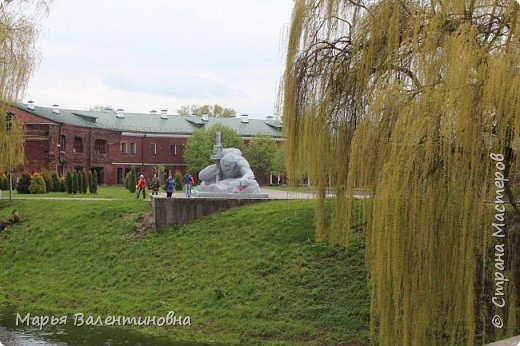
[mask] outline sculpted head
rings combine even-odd
[[[228,177],[232,175],[235,169],[239,156],[233,153],[228,153],[221,158],[220,162],[220,166],[223,174]]]

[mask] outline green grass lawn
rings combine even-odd
[[[369,298],[366,270],[364,264],[364,236],[356,229],[349,248],[341,249],[314,242],[313,202],[301,200],[266,202],[218,213],[187,226],[161,233],[152,232],[141,237],[133,238],[137,231],[136,221],[141,214],[149,212],[150,204],[134,201],[40,201],[17,200],[10,202],[0,201],[0,220],[7,218],[15,207],[23,221],[0,234],[0,302],[16,305],[20,312],[72,315],[77,312],[94,315],[163,316],[172,309],[178,315],[191,316],[192,326],[158,327],[130,327],[138,332],[166,336],[174,340],[212,341],[230,344],[259,344],[368,345]]]
[[[291,187],[287,185],[274,186],[264,185],[266,186],[261,186],[262,191],[264,189],[270,190],[268,189],[275,190],[291,192],[308,193],[312,193],[313,191],[311,187],[305,186],[297,186]]]

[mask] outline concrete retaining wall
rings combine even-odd
[[[200,218],[214,213],[220,211],[244,205],[269,200],[267,199],[228,199],[206,198],[177,198],[153,197],[151,201],[154,221],[155,230],[162,230],[190,223]]]

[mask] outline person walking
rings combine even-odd
[[[183,181],[185,185],[185,189],[186,197],[191,197],[191,187],[193,180],[193,179],[190,173],[188,171],[183,178]]]
[[[171,198],[173,192],[175,188],[176,184],[175,180],[173,179],[171,175],[170,174],[166,182],[166,189],[167,197],[170,198]]]
[[[160,187],[160,181],[156,174],[154,174],[153,177],[151,185],[152,192],[152,196],[154,195],[158,195],[158,191]]]
[[[146,181],[144,177],[145,176],[141,174],[138,181],[137,186],[137,191],[136,198],[138,199],[140,195],[140,194],[142,190],[143,199],[145,199],[146,189]]]

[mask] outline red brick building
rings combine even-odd
[[[61,175],[68,170],[79,169],[97,171],[100,183],[109,184],[122,184],[126,173],[133,168],[147,176],[152,176],[154,166],[162,165],[172,173],[178,170],[183,173],[187,170],[183,155],[186,141],[196,129],[205,128],[221,123],[235,130],[246,142],[259,133],[270,135],[278,141],[282,139],[281,126],[271,118],[264,120],[250,119],[246,116],[235,118],[222,118],[170,115],[164,110],[159,113],[153,111],[149,114],[137,113],[126,113],[122,110],[88,111],[61,109],[56,105],[52,108],[36,106],[31,101],[26,105],[19,105],[15,111],[16,119],[24,124],[26,164],[16,169],[17,174],[26,171],[31,173],[45,170],[56,171]],[[269,178],[257,177],[260,182],[267,183]]]

